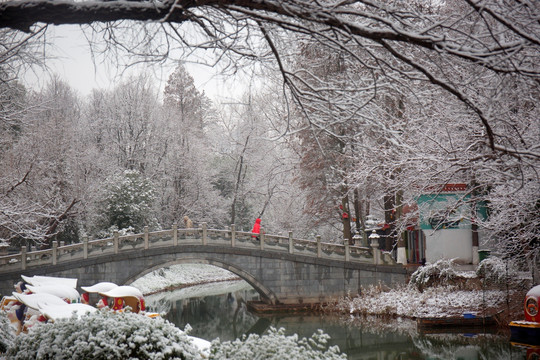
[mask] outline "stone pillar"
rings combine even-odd
[[[143,230],[144,232],[144,249],[149,249],[149,231],[148,226],[145,226]]]
[[[83,258],[86,259],[88,258],[88,236],[84,236],[83,239]]]
[[[207,224],[208,223],[204,222],[202,224],[202,245],[207,245]]]
[[[321,236],[319,235],[316,236],[317,246],[317,256],[319,259],[322,255],[321,238]]]
[[[174,222],[172,228],[173,234],[173,246],[178,246],[178,226],[177,222]]]
[[[349,239],[344,239],[344,247],[345,257],[345,261],[350,261],[350,250]]]
[[[57,264],[57,253],[58,243],[57,241],[53,241],[52,246],[52,264],[55,265]],[[25,257],[24,256],[26,262],[26,255]]]
[[[406,253],[405,242],[403,239],[404,234],[400,234],[397,244],[397,263],[399,263],[405,265],[407,264],[407,258]]]
[[[294,253],[293,235],[292,231],[289,231],[289,253],[292,254]]]
[[[26,246],[22,246],[24,247],[21,247],[21,266],[22,270],[25,270],[26,268]]]
[[[115,230],[113,233],[113,239],[114,253],[117,254],[119,249],[119,235],[118,231]]]
[[[373,261],[375,265],[377,265],[381,263],[380,258],[379,244],[378,242],[380,237],[376,232],[374,229],[369,237],[371,244],[373,256]]]

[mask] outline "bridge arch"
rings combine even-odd
[[[232,264],[208,257],[190,257],[186,258],[180,258],[155,265],[141,271],[137,274],[135,274],[126,280],[124,284],[128,285],[132,283],[136,280],[156,270],[174,265],[187,264],[193,264],[212,265],[231,272],[235,274],[245,281],[256,290],[263,300],[273,304],[277,302],[277,297],[273,291],[269,289],[252,275],[248,272]]]

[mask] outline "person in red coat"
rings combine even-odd
[[[251,232],[253,233],[252,237],[254,237],[258,240],[259,240],[260,228],[261,219],[259,218],[257,218],[254,225],[252,230]]]

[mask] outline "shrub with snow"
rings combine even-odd
[[[6,352],[9,347],[13,344],[15,336],[14,328],[10,325],[10,321],[5,313],[0,313],[0,354]]]
[[[231,342],[222,342],[215,340],[212,344],[210,359],[259,360],[257,359],[274,360],[290,359],[301,360],[315,360],[319,359],[332,360],[338,360],[347,359],[346,354],[340,354],[338,346],[333,346],[328,348],[327,343],[329,336],[320,330],[309,339],[303,338],[298,340],[298,335],[286,336],[283,327],[278,330],[271,328],[268,334],[260,336],[256,334],[252,334],[241,338]]]
[[[28,334],[22,334],[17,337],[7,353],[9,359],[202,359],[200,352],[192,343],[186,334],[167,321],[161,318],[153,319],[133,313],[117,313],[110,311],[100,311],[78,318],[74,317],[32,327]]]
[[[517,272],[515,268],[509,263],[495,256],[491,256],[481,261],[477,268],[476,272],[477,276],[483,280],[485,284],[502,285],[516,281],[517,277]]]
[[[409,285],[416,287],[419,291],[423,291],[427,287],[435,285],[448,285],[462,276],[456,269],[454,259],[442,259],[435,262],[435,263],[420,267],[412,274],[409,283]]]

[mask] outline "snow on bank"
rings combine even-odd
[[[480,315],[484,313],[491,314],[497,309],[503,308],[506,303],[506,292],[498,290],[459,290],[454,287],[446,286],[428,288],[421,292],[411,287],[403,286],[398,288],[383,291],[376,287],[369,288],[357,297],[339,300],[335,306],[336,310],[353,314],[394,315],[408,317],[443,317],[460,316],[465,312],[476,312]]]
[[[167,268],[156,270],[136,280],[131,285],[141,290],[145,295],[163,290],[169,288],[213,282],[233,280],[239,279],[238,276],[228,271],[211,265],[193,264],[181,264],[171,266]]]

